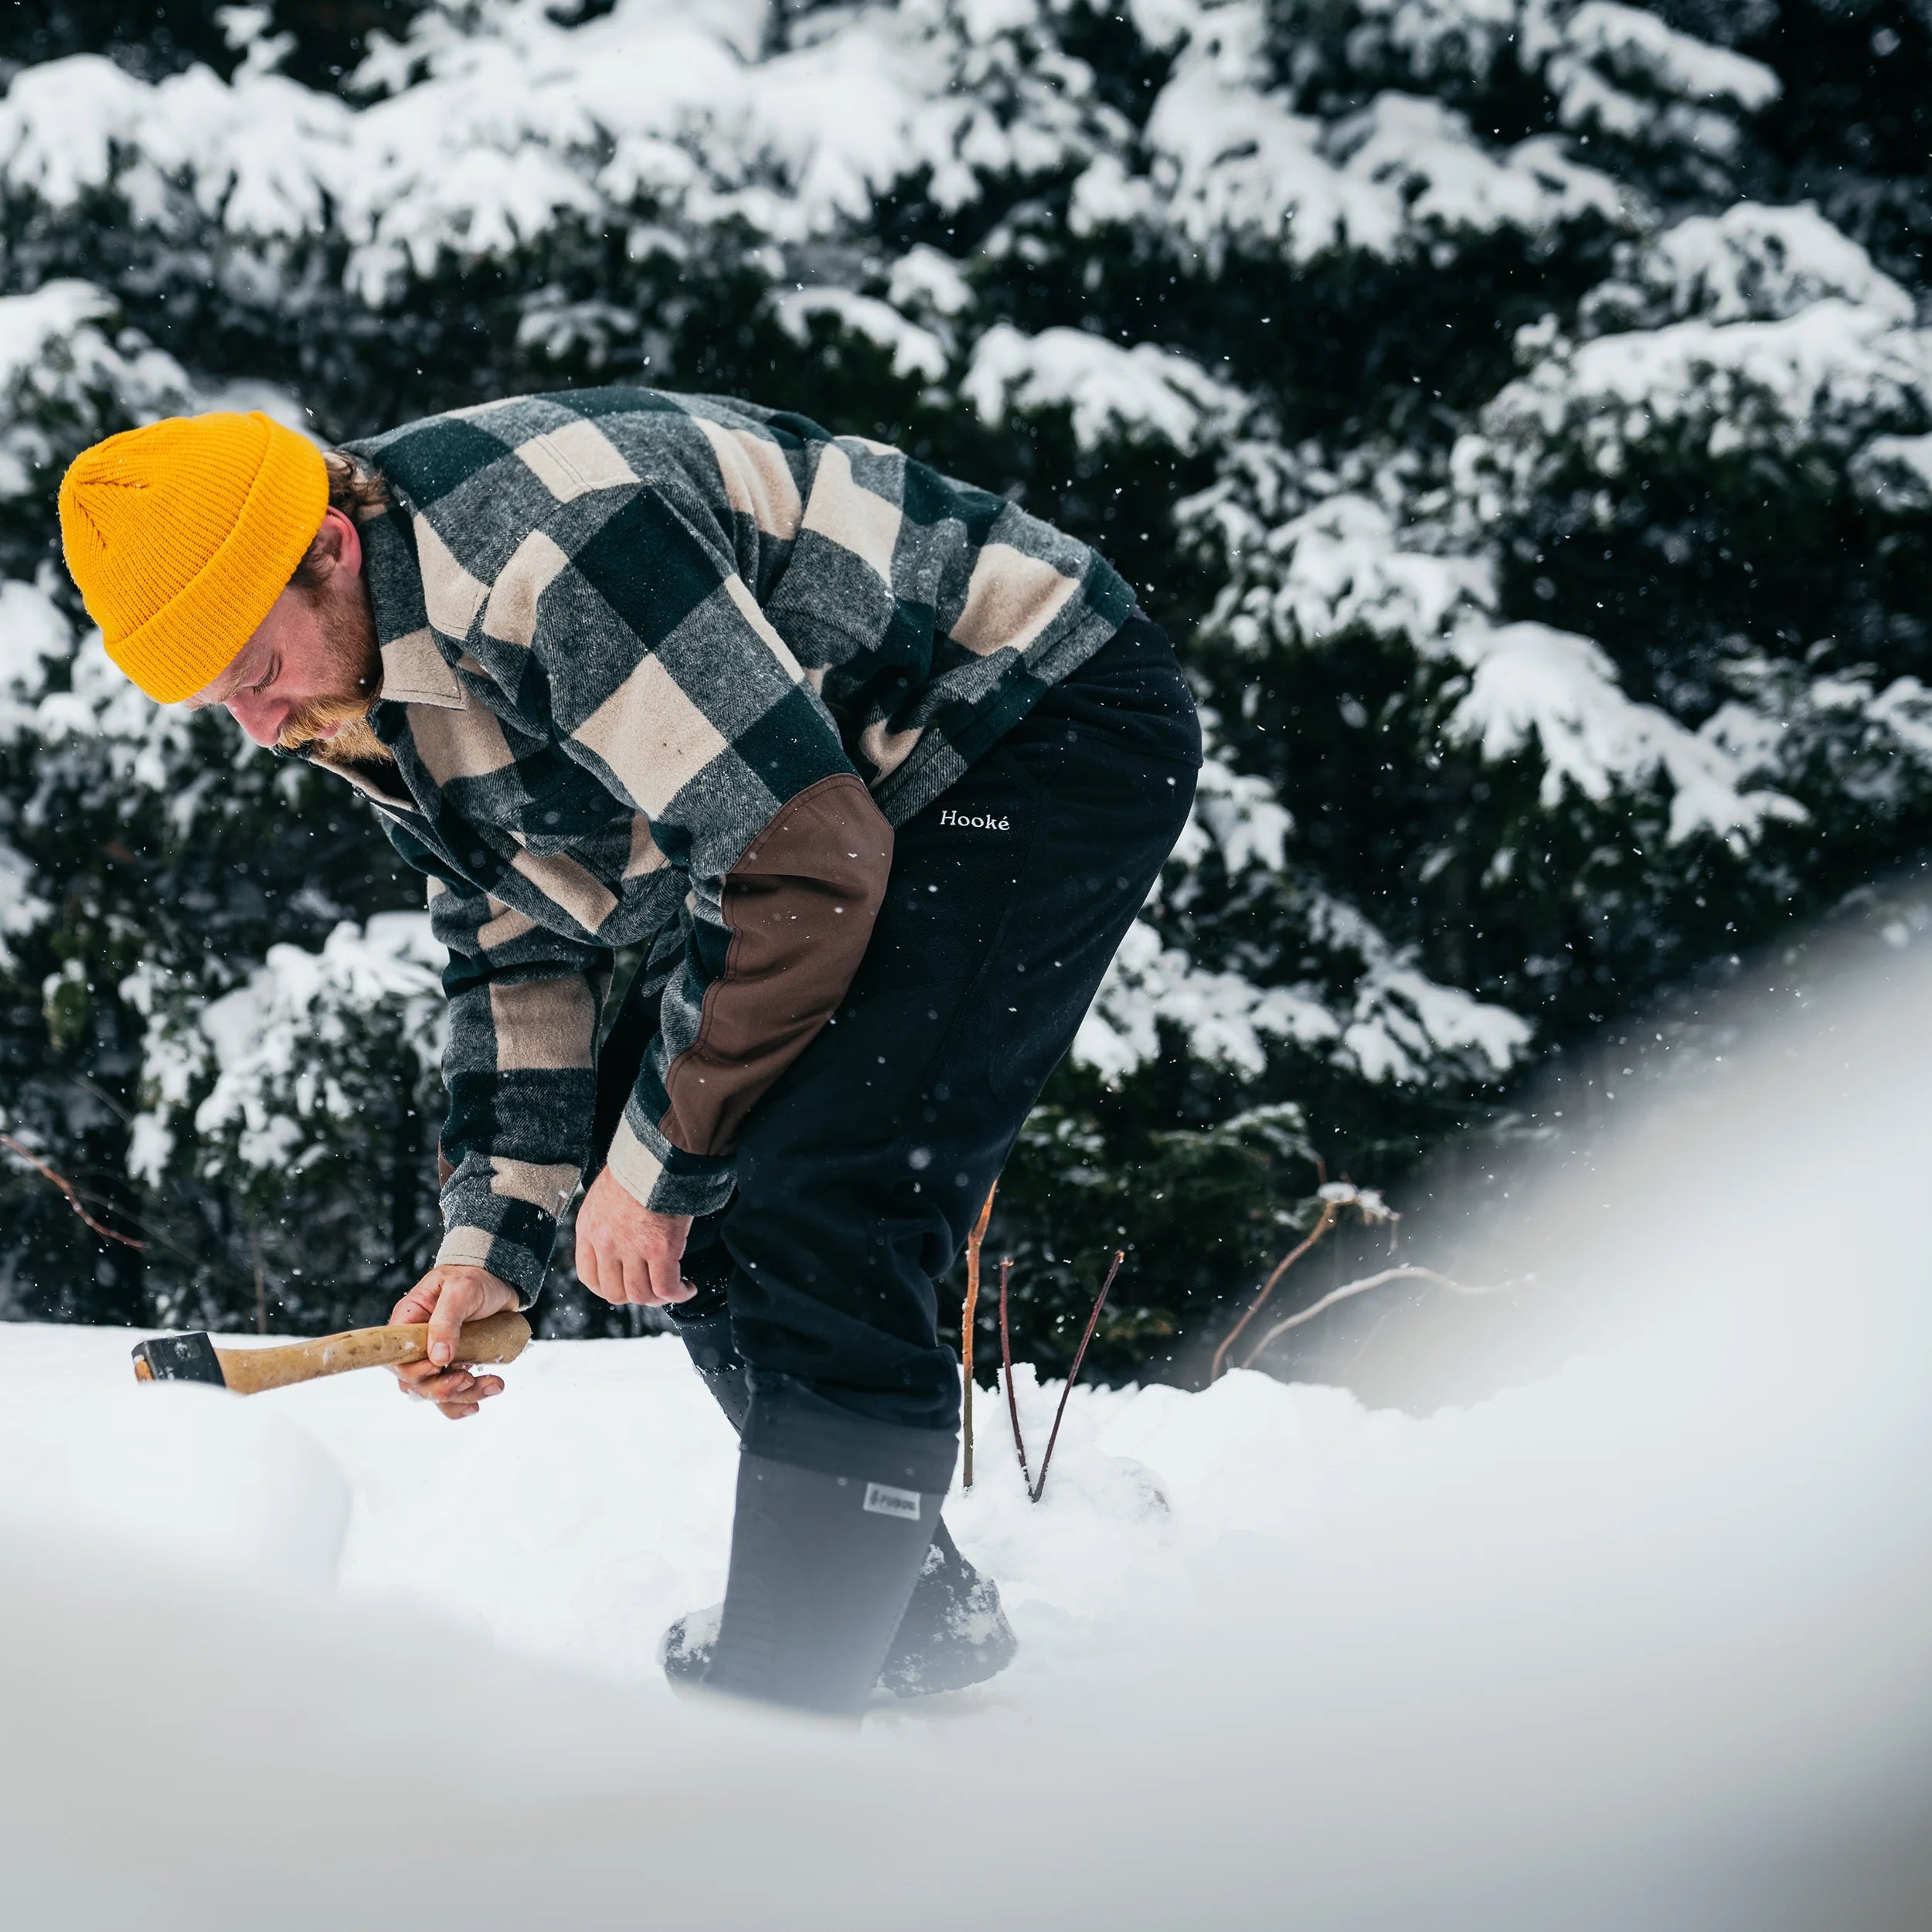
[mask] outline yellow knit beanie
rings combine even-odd
[[[257,412],[172,418],[114,435],[85,451],[70,466],[60,487],[59,505],[66,563],[115,663],[150,696],[163,703],[178,702],[206,686],[236,658],[286,586],[320,526],[328,505],[328,478],[320,451],[297,434]]]

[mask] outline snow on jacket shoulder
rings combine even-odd
[[[396,504],[362,531],[385,683],[371,723],[396,757],[394,772],[359,771],[400,853],[429,876],[435,930],[450,951],[444,1260],[484,1266],[533,1297],[590,1151],[597,1033],[615,947],[651,942],[655,975],[668,973],[660,1025],[609,1156],[613,1175],[648,1207],[703,1213],[730,1198],[734,1140],[745,1114],[836,1009],[863,954],[890,867],[891,830],[937,795],[1126,621],[1132,592],[1098,555],[992,494],[954,482],[883,444],[833,435],[802,417],[716,398],[615,388],[512,400],[426,420],[348,447],[389,483]]]

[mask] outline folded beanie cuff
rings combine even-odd
[[[204,688],[234,661],[287,585],[320,528],[328,507],[329,478],[321,452],[301,435],[258,412],[253,417],[267,430],[260,462],[231,530],[199,571],[147,621],[122,636],[104,638],[109,657],[150,697],[163,704],[179,702]]]

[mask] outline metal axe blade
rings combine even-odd
[[[137,1378],[145,1380],[200,1382],[226,1387],[227,1381],[210,1336],[204,1331],[157,1338],[137,1344],[132,1352]]]

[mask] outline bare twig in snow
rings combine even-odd
[[[1096,1298],[1059,1403],[1038,1481],[1030,1492],[1030,1501],[1037,1503],[1043,1493],[1051,1459],[1063,1413],[1110,1288],[1124,1260],[1124,1250],[1116,1250],[1111,1266]]]
[[[1005,1385],[1015,1450],[1025,1484],[1031,1495],[1032,1485],[1015,1394],[1009,1322],[1009,1284],[1012,1263],[1010,1257],[1002,1260],[999,1288],[999,1321],[1003,1381]]]
[[[1228,1355],[1243,1332],[1265,1305],[1285,1273],[1315,1246],[1348,1209],[1353,1208],[1364,1223],[1387,1222],[1393,1225],[1401,1218],[1387,1206],[1377,1191],[1358,1188],[1346,1180],[1331,1184],[1325,1181],[1325,1165],[1318,1162],[1320,1213],[1310,1233],[1277,1265],[1249,1306],[1216,1350],[1210,1367],[1209,1382],[1217,1379],[1225,1368]]]
[[[1281,1277],[1322,1238],[1337,1218],[1336,1203],[1325,1201],[1313,1229],[1302,1242],[1284,1257],[1271,1273],[1244,1313],[1218,1346],[1211,1364],[1209,1381],[1217,1379],[1224,1369],[1226,1356],[1243,1332],[1268,1301]]]
[[[981,1250],[997,1190],[997,1178],[991,1188],[966,1243],[967,1282],[962,1321],[963,1392],[962,1395],[963,1488],[969,1490],[973,1484],[974,1445],[972,1417],[975,1327],[980,1283]]]
[[[148,1243],[107,1227],[90,1213],[73,1185],[53,1168],[9,1135],[0,1133],[0,1147],[4,1147],[58,1188],[65,1195],[73,1211],[90,1229],[101,1237],[138,1250],[145,1249]]]
[[[1342,1301],[1397,1279],[1425,1280],[1456,1294],[1473,1297],[1488,1295],[1524,1284],[1518,1281],[1483,1286],[1461,1284],[1431,1269],[1414,1265],[1397,1265],[1338,1287],[1305,1308],[1273,1325],[1249,1352],[1243,1366],[1250,1367],[1274,1340]]]

